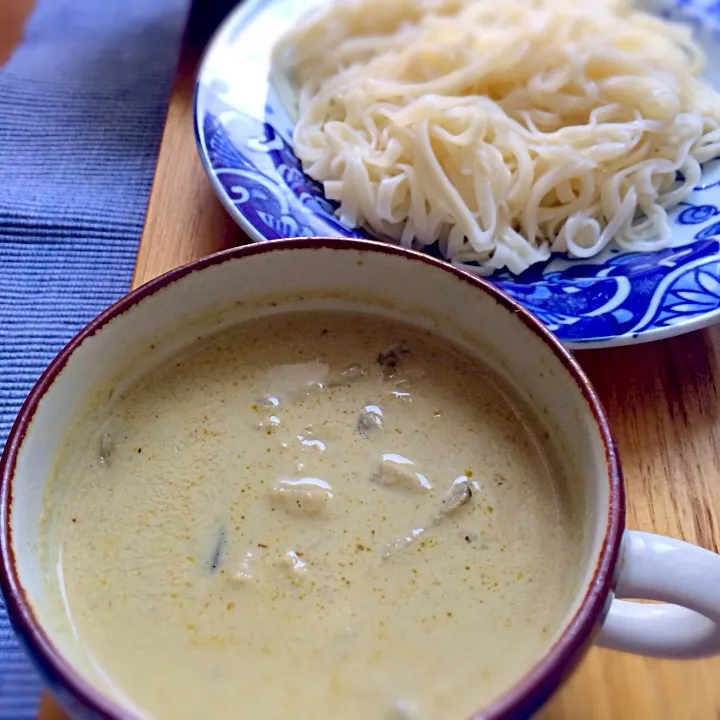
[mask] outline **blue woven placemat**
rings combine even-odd
[[[57,351],[94,315],[128,290],[146,209],[189,0],[40,0],[27,26],[24,41],[0,72],[0,448],[4,445],[9,428],[28,390]],[[15,640],[2,604],[0,608],[0,720],[36,719],[40,684]]]

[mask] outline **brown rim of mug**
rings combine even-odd
[[[41,400],[76,349],[105,326],[109,321],[127,311],[145,298],[196,271],[228,261],[275,251],[323,249],[379,252],[403,257],[437,267],[486,292],[499,304],[514,314],[549,347],[576,382],[596,422],[604,447],[609,483],[609,502],[606,529],[592,579],[586,589],[581,605],[547,653],[504,695],[473,716],[473,720],[496,720],[520,717],[536,709],[548,698],[574,666],[599,625],[608,594],[613,587],[615,567],[623,534],[625,515],[624,492],[616,445],[604,411],[595,391],[578,363],[547,328],[527,310],[489,282],[422,253],[377,241],[336,238],[301,238],[277,240],[241,246],[210,255],[174,269],[135,289],[102,312],[73,338],[52,361],[29,393],[11,429],[0,463],[0,586],[14,627],[44,670],[54,678],[89,710],[112,720],[135,720],[135,715],[120,707],[80,676],[56,648],[36,617],[18,577],[11,535],[12,483],[19,451]]]

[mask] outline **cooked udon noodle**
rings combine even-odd
[[[651,251],[668,246],[671,231],[667,211],[687,197],[700,178],[702,163],[720,155],[720,95],[699,78],[705,58],[687,28],[634,10],[626,0],[342,0],[287,34],[275,49],[274,72],[290,80],[297,102],[293,146],[308,175],[323,183],[327,198],[339,202],[338,217],[349,226],[362,226],[407,246],[422,247],[439,241],[441,253],[456,264],[477,263],[482,274],[505,267],[516,273],[560,250],[582,259],[598,254],[612,239],[627,250]]]

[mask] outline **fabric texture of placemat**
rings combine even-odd
[[[0,71],[0,448],[4,445],[11,424],[30,387],[57,351],[93,316],[128,290],[154,173],[169,95],[190,0],[40,0],[26,27],[24,40]],[[16,642],[8,622],[4,605],[0,605],[0,720],[36,719],[40,687],[39,679]]]

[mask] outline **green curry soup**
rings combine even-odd
[[[100,407],[88,410],[65,439],[46,500],[45,547],[48,589],[65,651],[75,657],[105,692],[147,716],[157,718],[342,718],[346,720],[464,718],[510,686],[545,650],[570,606],[580,557],[578,518],[536,418],[486,368],[448,343],[418,328],[373,316],[338,312],[286,313],[235,326],[193,343]]]

